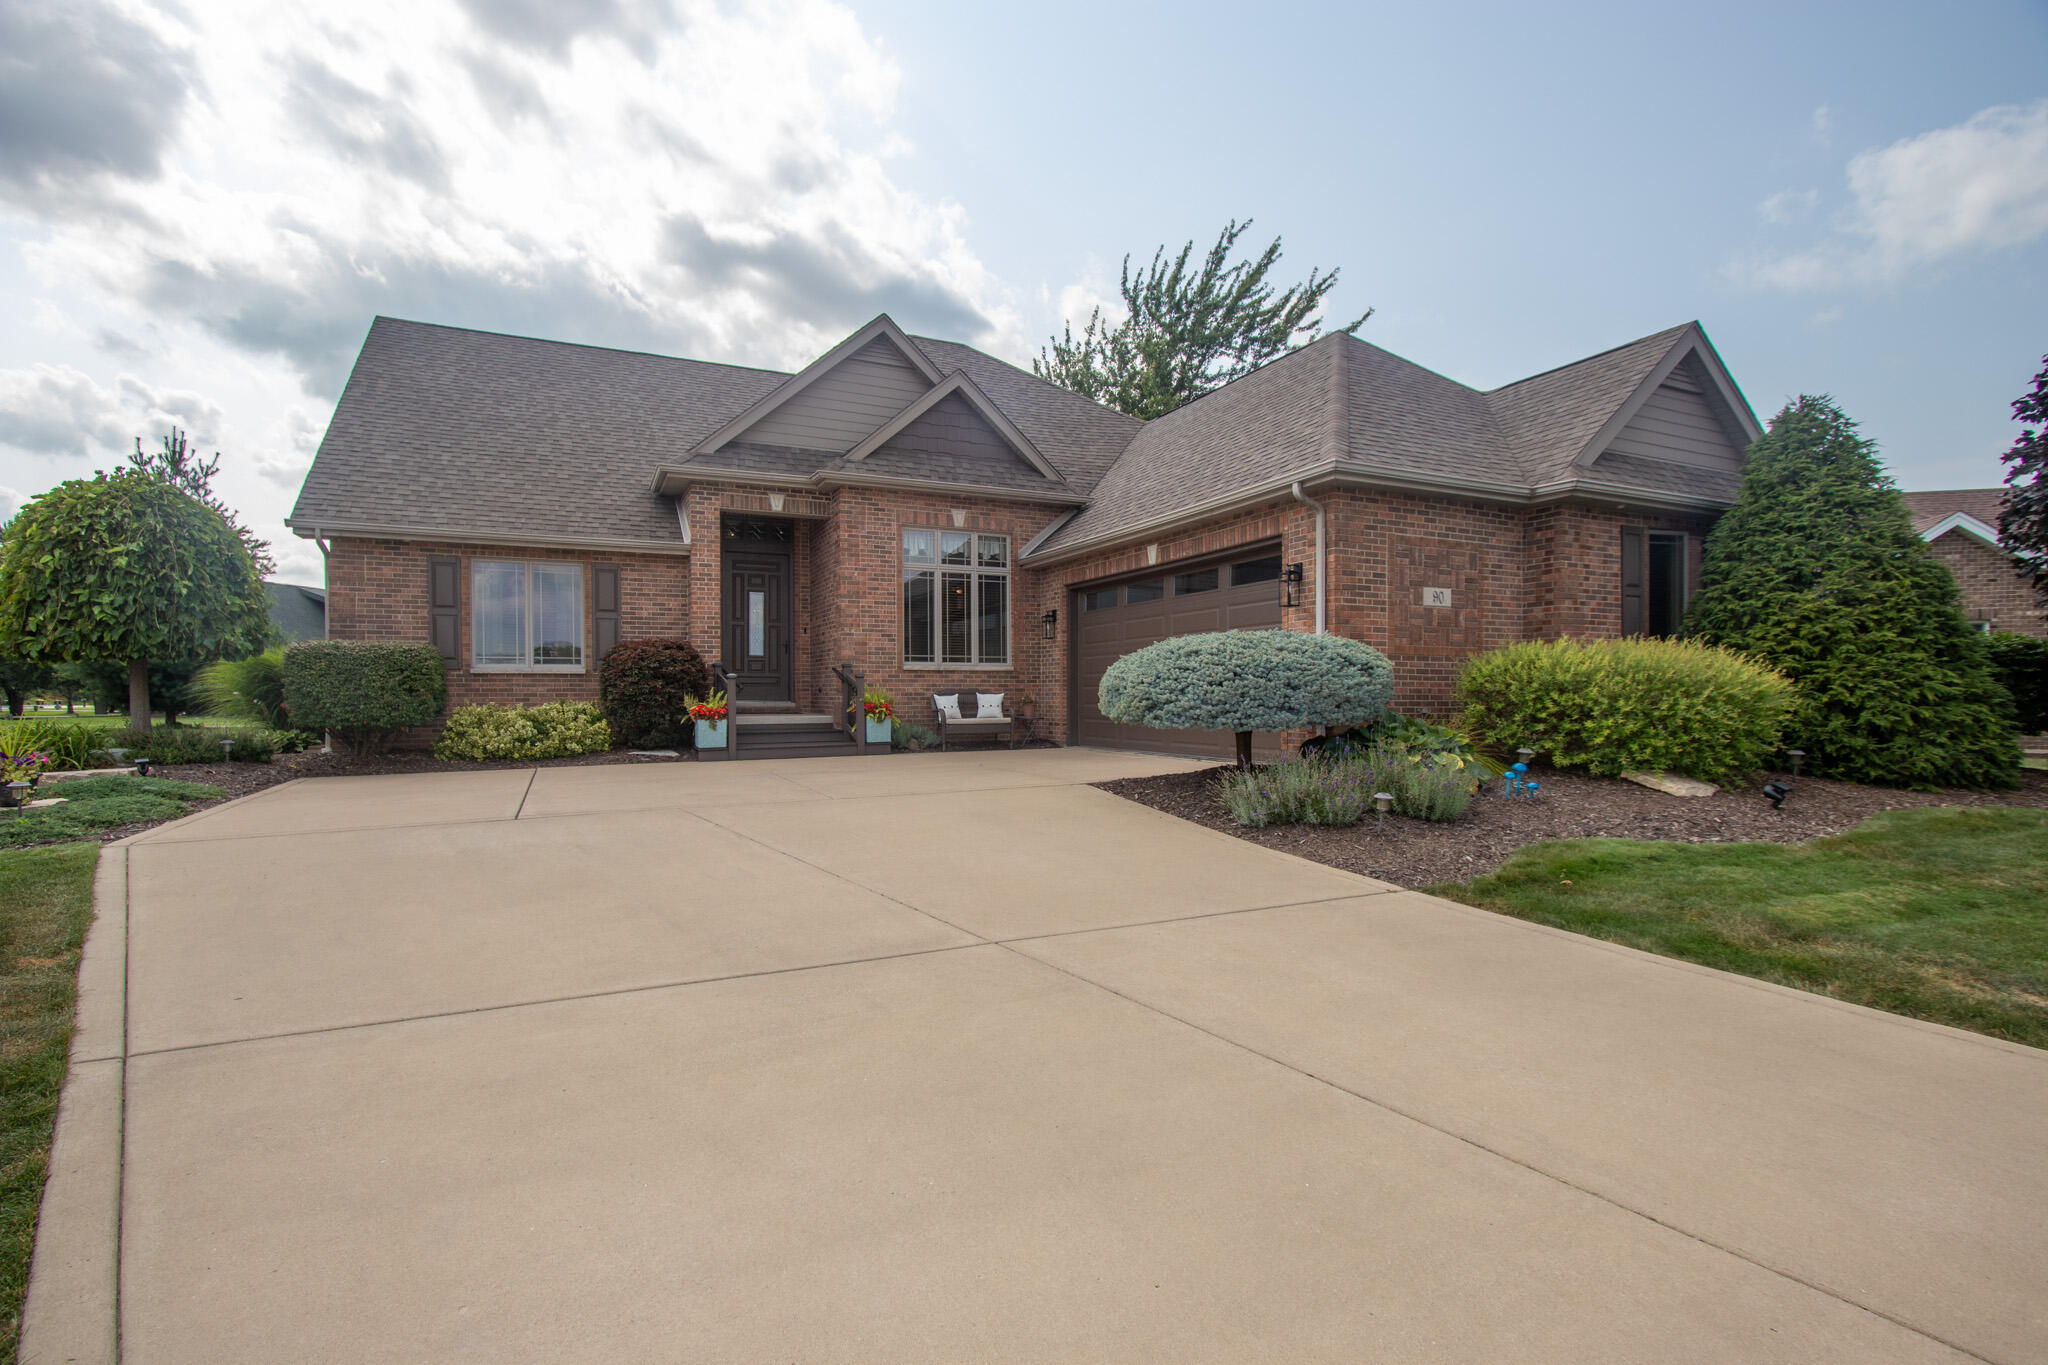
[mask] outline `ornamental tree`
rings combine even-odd
[[[1252,732],[1289,730],[1314,725],[1355,725],[1374,720],[1385,711],[1392,697],[1392,665],[1382,653],[1344,636],[1240,630],[1171,637],[1119,658],[1103,673],[1097,699],[1103,715],[1118,722],[1167,729],[1220,729],[1235,732],[1238,766],[1249,769]]]
[[[2048,357],[2043,357],[2043,368],[2034,378],[2031,391],[2012,403],[2014,420],[2022,424],[2022,434],[2001,457],[2007,467],[2004,480],[2007,489],[1999,523],[1999,539],[2004,548],[2024,558],[2030,567],[2034,587],[2044,606],[2048,606]]]
[[[1311,271],[1307,280],[1280,289],[1269,278],[1282,253],[1278,236],[1256,258],[1229,261],[1240,237],[1253,224],[1230,221],[1200,263],[1191,269],[1192,239],[1169,261],[1161,244],[1148,266],[1133,275],[1130,256],[1124,257],[1120,286],[1124,318],[1108,324],[1097,307],[1078,340],[1067,327],[1032,364],[1036,375],[1143,420],[1159,416],[1315,339],[1321,326],[1322,301],[1338,282],[1339,270]],[[1371,314],[1371,309],[1341,330],[1354,333]]]
[[[1685,619],[1691,635],[1755,657],[1790,676],[1800,691],[1784,741],[1805,751],[1811,770],[1841,779],[1910,788],[2016,786],[2020,756],[2009,721],[2009,700],[1992,673],[1983,639],[1964,618],[1954,579],[1915,532],[1905,505],[1877,458],[1875,447],[1827,397],[1802,396],[1773,417],[1767,434],[1750,447],[1737,503],[1719,521],[1705,543],[1701,588]]]
[[[149,662],[239,657],[262,650],[269,631],[267,596],[247,545],[221,514],[147,469],[127,469],[66,482],[30,502],[15,516],[0,547],[0,650],[34,662],[119,661],[128,665],[131,729],[146,733],[150,723]]]

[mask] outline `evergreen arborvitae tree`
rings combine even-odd
[[[1738,499],[1706,541],[1701,588],[1687,615],[1688,630],[1706,641],[1738,649],[1781,669],[1797,683],[1801,697],[1785,743],[1805,750],[1810,770],[1844,780],[1911,788],[2016,786],[2020,756],[2011,726],[2009,700],[1990,670],[1984,642],[1963,616],[1954,579],[1914,532],[1906,506],[1876,457],[1875,447],[1828,397],[1802,396],[1772,419],[1768,434],[1751,446]]]

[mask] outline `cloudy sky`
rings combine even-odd
[[[1288,273],[1341,266],[1333,316],[1377,309],[1363,336],[1468,383],[1492,386],[1696,316],[1765,417],[1796,392],[1831,392],[1866,426],[1907,488],[1995,484],[2010,411],[2048,347],[2048,13],[2040,4],[1720,6],[1649,15],[1641,5],[1081,4],[945,7],[899,0],[746,4],[656,0],[353,0],[344,7],[192,0],[6,0],[0,8],[0,511],[178,425],[223,457],[222,490],[277,547],[285,578],[319,582],[319,554],[281,526],[370,318],[379,313],[752,364],[796,367],[876,312],[1025,362],[1050,331],[1113,289],[1118,259],[1249,216],[1286,240]]]

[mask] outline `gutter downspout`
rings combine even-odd
[[[1301,483],[1297,481],[1291,485],[1291,495],[1296,501],[1313,509],[1315,516],[1315,635],[1326,633],[1326,605],[1324,584],[1327,514],[1325,505],[1305,495]]]

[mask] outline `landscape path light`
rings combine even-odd
[[[1385,815],[1391,807],[1393,798],[1391,794],[1386,792],[1378,792],[1373,796],[1378,812],[1378,828],[1383,831]]]
[[[150,759],[147,755],[137,758],[135,765],[137,776],[147,777],[149,775]]]

